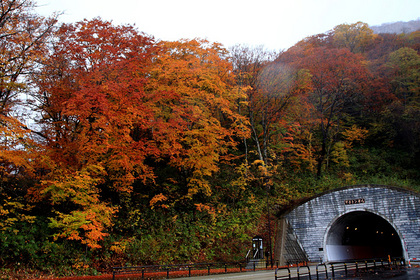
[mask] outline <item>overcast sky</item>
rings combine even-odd
[[[178,40],[184,38],[191,39],[197,37],[220,43],[227,47],[237,44],[245,44],[253,46],[262,45],[269,49],[276,50],[287,49],[302,39],[308,36],[325,32],[342,23],[354,23],[361,20],[371,26],[389,22],[416,20],[420,18],[420,0],[267,0],[155,0],[37,0],[39,13],[46,16],[55,12],[65,12],[60,18],[61,22],[75,22],[96,17],[111,21],[115,24],[126,24],[135,25],[139,30],[160,40]]]

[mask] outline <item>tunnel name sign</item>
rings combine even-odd
[[[357,199],[345,200],[345,205],[349,205],[356,204],[365,203],[365,199],[363,198],[359,198],[361,199]]]

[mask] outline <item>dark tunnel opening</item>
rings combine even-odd
[[[376,258],[401,257],[403,252],[400,238],[394,228],[386,220],[379,216],[370,212],[362,211],[355,211],[346,214],[337,219],[331,227],[327,235],[326,244],[326,248],[328,261],[336,261],[362,259]]]

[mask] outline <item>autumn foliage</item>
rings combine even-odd
[[[26,264],[25,268],[57,275],[91,274],[109,271],[111,266],[167,263],[241,260],[247,252],[251,238],[258,234],[268,240],[268,229],[276,232],[266,213],[292,200],[344,185],[360,183],[384,183],[419,188],[419,118],[419,34],[374,34],[365,23],[339,25],[327,33],[306,38],[286,51],[275,53],[264,49],[238,45],[228,50],[220,44],[200,39],[172,41],[159,41],[129,25],[117,25],[99,18],[59,25],[56,18],[42,18],[33,12],[34,3],[28,0],[2,0],[0,19],[0,249],[0,270],[5,271],[16,264]]]

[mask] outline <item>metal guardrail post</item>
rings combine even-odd
[[[298,266],[297,269],[297,276],[298,280],[300,279],[300,267],[306,267],[308,270],[308,275],[310,280],[311,280],[311,275],[309,266],[305,265],[303,266]]]
[[[328,273],[326,264],[322,263],[318,264],[316,266],[316,274],[317,280],[319,280],[319,268],[317,268],[321,265],[323,265],[325,269],[326,277],[327,280],[328,278]]]
[[[299,268],[301,267],[297,266],[297,279],[299,280],[300,279],[300,275]]]
[[[278,271],[281,269],[287,269],[288,273],[288,278],[289,280],[293,279],[291,277],[291,272],[289,267],[284,267],[286,268],[276,268],[275,273],[275,280],[278,280]]]

